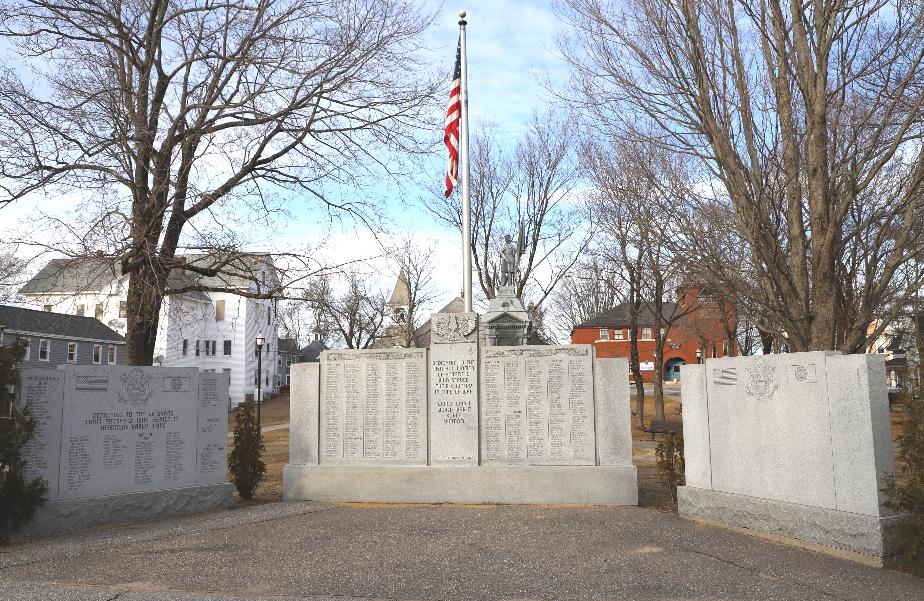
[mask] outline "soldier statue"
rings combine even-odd
[[[500,252],[501,258],[500,272],[501,278],[500,284],[504,286],[511,286],[515,285],[518,267],[519,259],[525,252],[524,239],[524,228],[521,222],[519,229],[519,237],[515,246],[510,235],[504,235],[505,243]]]

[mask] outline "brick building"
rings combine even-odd
[[[674,322],[666,332],[663,372],[665,381],[680,381],[680,365],[699,362],[708,357],[722,357],[737,354],[734,334],[736,325],[734,308],[710,295],[688,288],[678,293],[679,304],[672,302],[664,302],[662,323]],[[623,303],[575,326],[571,333],[571,343],[594,344],[598,357],[630,357],[629,304]],[[642,304],[638,321],[639,361],[644,382],[652,382],[654,375],[654,332],[656,312],[652,304]]]

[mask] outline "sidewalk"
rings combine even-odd
[[[0,600],[175,600],[386,599],[854,599],[903,600],[924,598],[924,580],[692,522],[668,514],[640,508],[497,506],[351,506],[304,503],[273,503],[134,526],[95,531],[11,547],[0,550]]]

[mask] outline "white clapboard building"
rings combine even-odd
[[[230,400],[236,405],[256,391],[258,378],[264,392],[277,391],[281,383],[277,371],[277,320],[275,299],[254,299],[240,294],[278,288],[278,277],[270,255],[252,253],[239,256],[230,262],[222,260],[222,275],[202,276],[187,270],[170,274],[173,288],[196,286],[223,290],[221,292],[191,291],[165,297],[162,307],[155,350],[155,364],[174,367],[196,367],[205,372],[230,373]],[[128,276],[121,274],[118,264],[101,257],[52,260],[19,291],[26,303],[35,308],[53,312],[94,317],[124,336],[131,307],[127,305]],[[193,265],[207,265],[215,260],[207,255],[186,256],[187,262]],[[255,340],[262,336],[266,342],[262,350],[262,373],[257,373],[258,361]]]

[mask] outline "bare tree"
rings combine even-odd
[[[93,197],[99,209],[85,221],[89,231],[78,232],[80,240],[108,242],[104,252],[128,277],[127,361],[131,364],[151,364],[163,295],[195,289],[169,286],[168,275],[176,270],[213,278],[237,264],[238,245],[225,237],[226,228],[211,236],[208,228],[230,210],[248,205],[265,212],[278,188],[294,189],[334,211],[347,210],[366,220],[372,208],[329,195],[329,190],[361,184],[365,175],[379,174],[393,165],[387,154],[419,150],[435,86],[425,77],[418,40],[432,19],[406,0],[242,0],[223,4],[198,0],[156,0],[126,3],[109,0],[21,0],[8,2],[0,11],[0,34],[16,45],[22,58],[18,69],[0,71],[0,205],[34,193],[63,194],[72,191]],[[179,260],[184,248],[219,256],[209,263],[189,264]],[[257,285],[245,294],[268,299],[280,291]],[[18,75],[28,70],[35,85],[24,83]]]
[[[573,35],[561,44],[576,75],[569,98],[599,129],[627,139],[643,139],[698,159],[704,184],[717,183],[717,194],[705,201],[726,207],[749,277],[724,279],[722,271],[713,272],[715,286],[733,289],[739,303],[746,303],[773,326],[763,330],[793,350],[828,349],[857,352],[886,328],[923,281],[897,282],[904,264],[922,256],[924,241],[916,224],[924,220],[924,147],[920,141],[924,102],[924,17],[920,3],[898,0],[846,3],[722,0],[628,0],[617,4],[600,0],[563,0],[561,15],[571,23]],[[709,252],[698,238],[689,238],[692,258]]]
[[[575,326],[604,312],[615,308],[622,300],[617,284],[623,278],[615,273],[617,267],[605,259],[603,254],[596,254],[590,260],[578,263],[563,279],[551,297],[551,305],[556,329],[561,332],[571,332]]]
[[[0,303],[8,303],[15,299],[16,292],[20,286],[24,283],[27,263],[15,255],[15,248],[0,242]]]
[[[384,334],[386,321],[389,313],[387,300],[383,292],[370,286],[366,275],[354,268],[343,270],[339,281],[333,282],[331,276],[320,277],[309,286],[305,293],[304,300],[317,317],[323,331],[350,349],[368,349]]]
[[[665,345],[670,328],[698,307],[686,301],[677,293],[685,287],[688,274],[683,256],[676,251],[674,225],[676,221],[675,209],[687,188],[683,162],[653,146],[597,141],[589,144],[583,154],[584,162],[596,190],[590,210],[599,218],[606,246],[612,249],[613,261],[621,265],[630,319],[631,362],[639,397],[643,397],[637,330],[643,318],[651,327],[654,348],[653,365],[654,371],[653,384],[656,419],[664,420],[663,370]],[[638,427],[643,428],[644,408],[639,400],[637,411]]]
[[[574,124],[552,111],[544,115],[534,115],[528,130],[511,157],[499,146],[490,128],[473,138],[471,165],[472,236],[473,262],[481,289],[487,299],[494,299],[500,266],[499,253],[505,235],[517,236],[521,223],[524,227],[526,252],[520,262],[516,290],[521,299],[528,290],[528,301],[534,305],[541,305],[586,249],[590,239],[590,229],[582,219],[573,195],[579,183],[579,173],[576,155]],[[437,219],[461,231],[461,198],[457,194],[447,200],[440,194],[426,205]]]
[[[397,342],[407,349],[415,346],[414,335],[416,330],[425,320],[424,309],[436,300],[437,294],[433,277],[435,267],[432,257],[432,246],[423,247],[409,239],[405,239],[389,254],[400,272],[399,284],[405,288],[406,298],[401,315],[396,317],[397,321],[395,325],[398,332]]]

